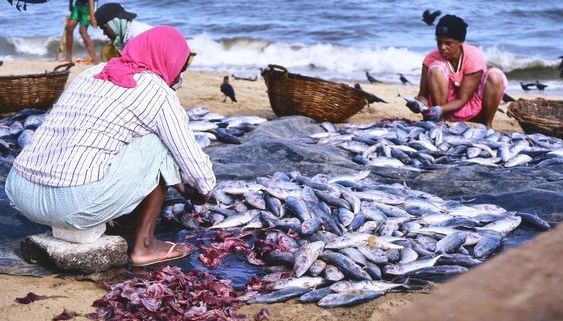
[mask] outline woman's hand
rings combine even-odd
[[[440,121],[442,113],[442,107],[440,106],[432,106],[434,107],[430,107],[427,111],[422,112],[423,116],[423,119],[429,121],[436,121],[434,122]]]
[[[205,195],[200,194],[197,190],[190,186],[188,186],[184,185],[184,191],[181,193],[184,198],[191,201],[193,204],[200,205],[206,204],[208,202],[212,195],[212,191],[210,191]]]

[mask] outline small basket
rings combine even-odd
[[[517,120],[525,133],[539,133],[560,138],[563,138],[563,101],[548,100],[541,98],[537,98],[532,100],[520,99],[517,101],[510,104],[508,108],[507,115]]]
[[[46,72],[42,74],[15,75],[9,76],[0,76],[0,113],[14,112],[26,108],[49,109],[61,94],[64,88],[70,72],[69,70],[75,63],[67,63],[55,67],[52,72]]]
[[[363,108],[368,105],[367,93],[344,84],[336,83],[316,78],[295,74],[289,73],[285,67],[277,65],[268,65],[267,69],[263,70],[261,74],[264,78],[272,110],[278,117],[292,115],[301,115],[309,117],[319,122],[327,121],[336,123],[343,122],[350,117],[358,112]]]

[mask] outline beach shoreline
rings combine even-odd
[[[184,75],[184,81],[182,86],[178,91],[178,95],[184,108],[207,107],[210,111],[228,116],[235,115],[256,115],[270,119],[275,118],[275,114],[271,110],[266,86],[261,76],[256,81],[238,80],[231,78],[230,82],[233,86],[236,92],[238,103],[223,102],[223,94],[218,90],[223,78],[227,75],[232,76],[227,72],[206,72],[194,70],[188,70]],[[388,104],[380,103],[372,104],[350,118],[347,122],[354,123],[364,123],[377,121],[386,118],[403,118],[413,120],[421,120],[420,115],[411,113],[404,103],[402,96],[415,96],[418,91],[418,85],[405,85],[382,83],[370,84],[366,82],[360,82],[364,90],[380,97],[388,102]],[[57,66],[63,63],[51,60],[39,60],[16,59],[5,61],[0,68],[0,76],[34,74],[52,70]],[[499,108],[503,112],[497,112],[493,125],[494,129],[505,132],[522,131],[516,120],[508,117],[506,111],[508,104],[502,103]],[[509,93],[514,98],[532,99],[538,97],[542,97],[546,99],[563,100],[563,96],[546,95],[535,91],[528,93]],[[68,84],[76,75],[93,65],[77,64],[70,69]],[[353,86],[353,82],[345,84]]]
[[[3,290],[0,296],[0,320],[49,320],[62,312],[63,308],[83,314],[93,312],[92,302],[102,297],[106,291],[93,282],[80,281],[52,276],[41,278],[0,274],[0,280]],[[236,90],[238,103],[223,103],[223,94],[218,90],[223,78],[228,72],[211,72],[189,71],[184,74],[183,87],[177,92],[184,108],[207,107],[210,111],[228,116],[233,115],[256,115],[270,119],[275,117],[270,107],[265,84],[261,77],[256,81],[248,81],[231,79],[231,83]],[[349,309],[322,310],[313,304],[306,305],[290,303],[284,304],[243,306],[240,311],[250,319],[263,307],[270,309],[271,315],[270,320],[342,320],[346,321],[359,320],[383,320],[401,310],[416,298],[425,294],[419,293],[398,293],[384,296],[383,298]],[[386,118],[404,118],[418,121],[421,116],[411,113],[404,105],[403,98],[396,95],[415,96],[419,87],[412,85],[380,84],[361,83],[364,90],[373,93],[389,102],[388,104],[373,104],[350,118],[349,123],[364,123],[377,121]],[[0,67],[0,76],[40,73],[46,70],[51,70],[62,62],[47,60],[9,60]],[[522,131],[517,122],[503,113],[497,113],[493,126],[497,130],[508,132]],[[64,295],[68,298],[49,299],[26,305],[16,303],[14,298],[25,296],[29,291],[41,295]],[[91,66],[79,64],[71,68],[69,82],[79,73]],[[562,97],[544,96],[533,93],[512,96],[516,99],[542,97],[549,99],[562,99]],[[88,320],[83,315],[73,320]],[[500,109],[506,111],[507,104],[502,104]]]

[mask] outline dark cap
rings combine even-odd
[[[98,8],[95,13],[96,21],[98,25],[102,25],[107,23],[111,20],[115,18],[120,18],[129,20],[133,20],[137,15],[133,13],[126,11],[120,4],[116,3],[106,3]]]
[[[444,36],[455,39],[464,43],[468,26],[463,19],[454,15],[446,15],[441,18],[436,26],[436,36]]]

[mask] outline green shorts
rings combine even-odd
[[[76,21],[78,21],[82,26],[86,26],[90,25],[90,11],[89,4],[84,4],[78,3],[76,4],[75,4],[71,13],[71,15],[70,19]]]

